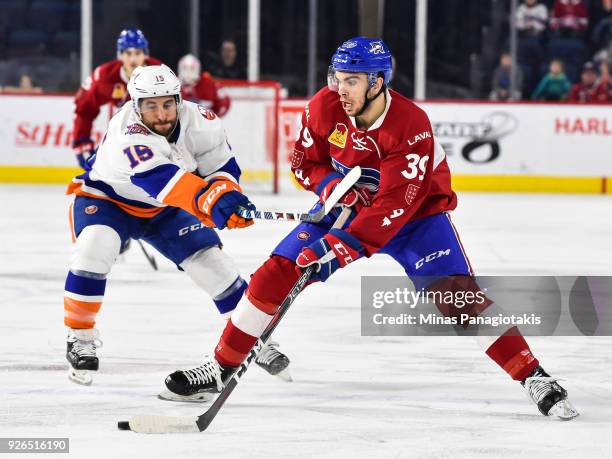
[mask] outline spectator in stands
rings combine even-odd
[[[588,11],[587,6],[584,0],[555,0],[551,16],[550,27],[553,31],[557,32],[564,36],[574,36],[579,38],[583,36],[588,26]]]
[[[572,86],[567,99],[570,102],[575,102],[584,103],[595,102],[599,100],[597,92],[601,87],[598,83],[597,78],[597,74],[595,66],[591,61],[584,64],[582,70],[580,82]]]
[[[520,100],[522,91],[523,77],[520,67],[516,67],[516,78],[514,91],[511,95],[511,74],[513,65],[511,55],[508,53],[501,53],[499,66],[494,71],[492,82],[492,90],[489,97],[490,100],[501,101],[516,100]]]
[[[612,40],[608,43],[607,47],[600,50],[596,53],[593,59],[597,64],[605,63],[610,64],[612,64]]]
[[[612,104],[612,81],[611,76],[612,70],[612,63],[606,62],[602,62],[600,66],[600,71],[601,73],[597,90],[596,91],[596,102]]]
[[[534,100],[555,101],[559,101],[564,100],[570,90],[571,84],[563,70],[563,65],[561,61],[557,59],[551,61],[549,68],[549,73],[543,77],[533,93],[531,98]]]
[[[545,31],[548,20],[548,12],[547,8],[544,4],[540,4],[537,0],[525,0],[525,2],[518,7],[516,15],[516,27],[522,37],[530,36],[534,36],[538,37]]]
[[[20,78],[19,85],[17,86],[6,86],[2,89],[4,93],[34,93],[39,94],[43,92],[42,88],[34,85],[33,78],[27,73],[23,73]]]
[[[238,79],[242,80],[246,79],[246,74],[244,68],[237,62],[237,48],[235,42],[232,40],[224,40],[221,45],[220,52],[220,60],[211,66],[211,74],[220,79]]]

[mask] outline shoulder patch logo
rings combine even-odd
[[[145,127],[140,124],[134,123],[135,124],[128,125],[125,132],[125,135],[138,134],[140,134],[148,136],[151,132]]]
[[[203,117],[209,120],[212,120],[216,118],[216,114],[212,111],[200,105],[197,106],[199,111]]]
[[[335,129],[332,133],[328,138],[328,141],[334,145],[338,146],[340,148],[344,148],[347,139],[348,129],[346,125],[342,123],[337,123]]]
[[[116,83],[113,88],[112,94],[111,97],[113,99],[118,99],[120,100],[124,98],[126,94],[126,87],[121,83]]]

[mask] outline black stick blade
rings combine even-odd
[[[128,421],[119,421],[118,424],[118,429],[121,430],[131,430],[130,426]]]

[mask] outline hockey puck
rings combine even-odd
[[[131,430],[130,428],[129,421],[119,421],[118,424],[118,429],[121,430]]]

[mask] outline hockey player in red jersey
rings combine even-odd
[[[214,111],[219,117],[223,117],[229,110],[231,102],[229,97],[219,82],[214,79],[208,72],[201,72],[201,64],[198,58],[188,53],[180,59],[178,65],[178,76],[181,81],[183,99],[191,101]]]
[[[252,276],[249,286],[226,327],[212,357],[200,369],[208,378],[197,382],[197,390],[216,391],[243,361],[272,319],[305,267],[315,265],[316,271],[309,280],[325,282],[336,271],[359,259],[381,253],[389,255],[401,265],[418,290],[481,293],[472,275],[472,269],[448,213],[457,206],[457,198],[451,187],[450,174],[444,150],[435,138],[427,114],[404,96],[387,87],[392,70],[391,55],[383,40],[358,37],[341,44],[332,59],[327,88],[321,89],[311,100],[303,112],[300,136],[296,142],[291,167],[296,178],[303,187],[319,195],[319,206],[352,167],[361,166],[362,174],[357,184],[340,200],[340,207],[352,207],[354,216],[340,229],[333,228],[333,215],[318,223],[301,223],[275,248],[271,255]],[[578,414],[567,399],[567,392],[544,371],[517,328],[513,326],[500,335],[486,340],[485,351],[512,379],[519,381],[543,414],[570,420]],[[174,393],[190,392],[194,386],[181,370],[167,376],[166,387]],[[480,307],[469,311],[477,316],[494,303],[487,301]],[[441,251],[445,254],[425,263],[419,262],[429,254]],[[456,312],[462,305],[445,308],[438,303],[438,308],[445,314]]]
[[[130,98],[127,88],[127,84],[134,69],[140,66],[162,64],[159,60],[149,57],[149,43],[140,29],[126,29],[121,32],[117,41],[117,59],[98,66],[82,85],[75,97],[75,109],[72,146],[78,163],[85,171],[91,170],[90,160],[94,153],[95,143],[92,137],[92,124],[100,112],[100,107],[108,103],[119,108]]]

